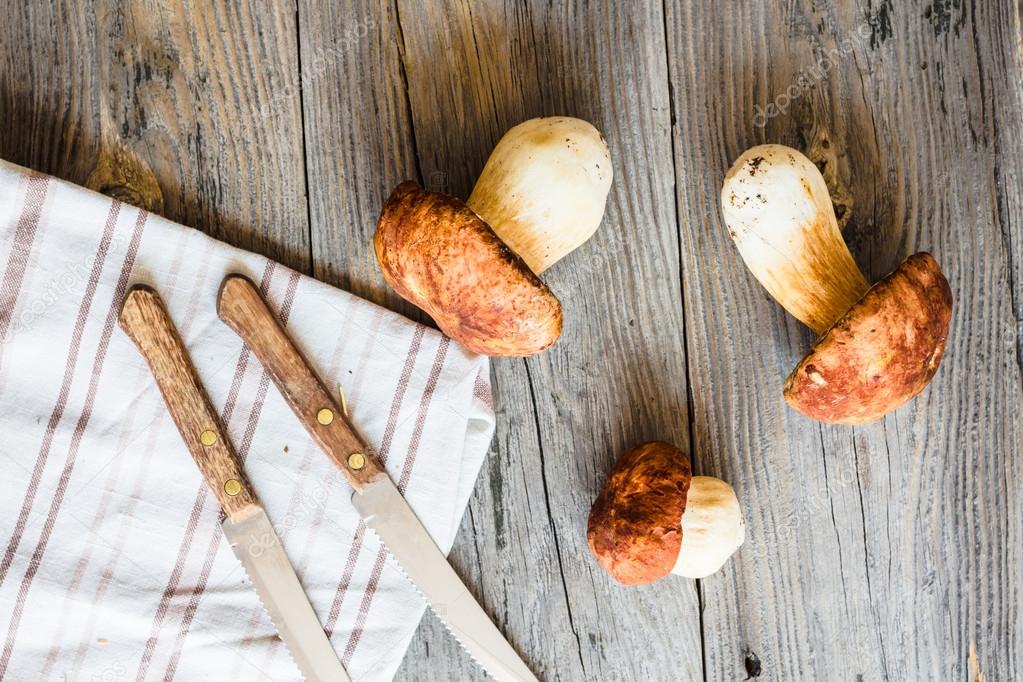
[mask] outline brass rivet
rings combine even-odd
[[[236,496],[241,492],[242,486],[239,480],[233,478],[227,480],[224,485],[224,489],[226,493],[230,496]]]
[[[200,441],[203,445],[208,447],[213,445],[218,441],[218,436],[216,432],[212,430],[204,430],[200,435]]]
[[[334,419],[334,413],[330,409],[324,408],[317,413],[317,421],[322,425],[327,425],[331,424]]]
[[[351,469],[358,470],[362,469],[366,465],[366,460],[365,456],[361,453],[352,453],[348,458],[348,464]]]

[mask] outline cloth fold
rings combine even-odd
[[[392,679],[425,608],[419,596],[351,507],[348,483],[308,437],[258,362],[215,314],[215,294],[224,275],[239,271],[256,281],[322,379],[343,389],[349,412],[438,544],[449,551],[494,431],[488,364],[432,330],[261,257],[221,244],[196,231],[70,184],[0,161],[0,461],[5,493],[0,498],[0,605],[0,679],[275,680],[301,679],[220,530],[218,506],[185,448],[141,355],[115,324],[120,301],[130,285],[144,281],[160,292],[236,449],[337,652],[354,680]]]

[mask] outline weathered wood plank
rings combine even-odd
[[[306,134],[309,141],[306,157],[310,180],[309,195],[314,271],[317,277],[418,319],[428,318],[398,297],[385,285],[373,252],[373,236],[380,208],[393,187],[404,180],[420,176],[415,155],[415,140],[405,93],[399,28],[392,3],[370,2],[323,3],[301,0],[298,7],[302,70],[300,81]]]
[[[3,158],[115,195],[244,248],[257,251],[300,269],[310,269],[309,242],[299,98],[280,98],[280,92],[298,80],[297,30],[294,13],[269,0],[190,4],[138,0],[129,4],[103,0],[95,2],[10,3],[0,27],[0,153]]]
[[[701,468],[735,482],[748,520],[748,543],[725,571],[703,582],[705,647],[708,679],[745,677],[755,656],[769,679],[980,679],[1018,678],[1023,539],[1021,496],[1019,265],[1023,208],[1019,17],[1014,3],[942,3],[917,7],[868,2],[764,3],[760,8],[670,2],[668,9],[669,54],[677,120],[675,144],[691,381],[696,405],[694,427]],[[934,383],[921,397],[880,423],[854,428],[817,426],[784,407],[780,383],[811,342],[810,334],[775,305],[746,271],[722,224],[718,208],[719,182],[733,159],[744,149],[767,140],[835,154],[839,178],[855,201],[846,236],[867,276],[876,279],[917,249],[934,251],[949,277],[956,299],[949,351]],[[795,83],[794,95],[775,117],[755,117],[770,103]]]

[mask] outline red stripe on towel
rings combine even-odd
[[[27,186],[25,203],[15,227],[11,250],[0,287],[0,339],[5,343],[9,340],[10,324],[15,312],[28,262],[38,227],[49,184],[49,176],[30,175],[27,180]]]
[[[473,395],[478,400],[492,413],[495,411],[492,395],[492,390],[489,382],[484,378],[482,370],[477,376],[474,385]]]
[[[27,522],[50,451],[57,427],[62,418],[72,386],[83,336],[100,275],[105,263],[121,206],[120,202],[114,200],[109,211],[103,233],[91,270],[88,286],[79,309],[68,351],[62,383],[52,411],[19,514],[0,565],[0,585],[4,582],[22,538]]]
[[[4,676],[12,654],[16,635],[27,596],[44,555],[69,483],[79,448],[91,416],[106,355],[117,317],[140,243],[148,213],[140,210],[133,229],[132,238],[127,250],[98,346],[83,409],[74,430],[70,447],[41,535],[21,583],[2,656],[0,656],[0,679]],[[86,299],[90,301],[98,285],[102,264],[93,270],[86,293]],[[115,201],[112,205],[111,212],[115,221],[119,203]],[[102,260],[106,257],[105,249],[101,244]],[[103,239],[109,247],[109,241],[105,232]]]

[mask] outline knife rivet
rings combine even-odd
[[[239,480],[233,478],[227,480],[224,485],[224,489],[226,493],[230,496],[234,496],[238,495],[241,491],[242,486]]]
[[[208,447],[213,445],[218,441],[218,436],[216,432],[212,430],[204,430],[200,435],[200,440],[201,444]]]
[[[361,453],[352,453],[348,458],[348,464],[351,469],[358,470],[362,469],[366,465],[366,460],[365,456]]]
[[[331,424],[334,419],[334,414],[330,409],[324,408],[317,413],[317,421],[322,425],[327,425]]]

